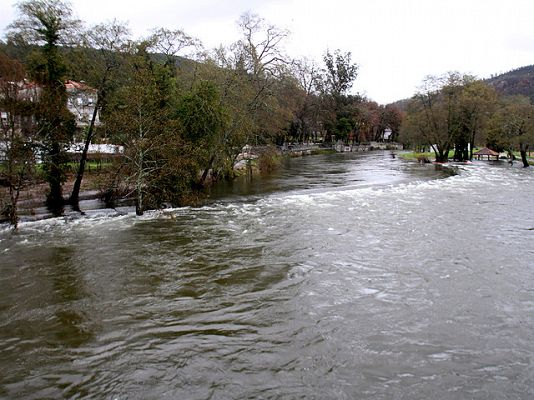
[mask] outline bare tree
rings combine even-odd
[[[292,73],[296,80],[300,93],[298,97],[298,103],[295,112],[295,116],[298,127],[298,134],[303,140],[311,134],[310,129],[316,131],[320,128],[318,119],[318,104],[317,89],[321,79],[320,68],[312,61],[304,58],[296,61],[292,64]]]
[[[175,60],[178,55],[189,57],[194,57],[198,51],[202,50],[202,45],[199,39],[190,36],[180,29],[172,30],[164,28],[156,28],[148,40],[150,44],[148,49],[153,52],[160,53],[166,56],[166,63],[173,66],[175,65]],[[183,50],[188,48],[191,49],[192,53],[184,54]]]
[[[242,39],[237,42],[236,46],[243,66],[247,72],[257,79],[278,76],[281,71],[281,66],[288,64],[287,58],[282,51],[282,43],[289,35],[288,31],[269,24],[262,18],[255,14],[249,13],[245,13],[240,18],[238,23],[243,35]]]

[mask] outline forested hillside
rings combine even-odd
[[[486,80],[486,82],[495,88],[500,95],[521,95],[529,97],[534,103],[534,65],[522,67],[500,75],[494,76]]]
[[[484,81],[495,89],[499,95],[509,96],[522,95],[530,98],[534,104],[534,65],[524,66],[508,72],[497,75],[493,75]],[[401,99],[391,104],[406,112],[406,110],[410,99]]]

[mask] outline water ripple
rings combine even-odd
[[[479,163],[458,167],[461,174],[445,178],[431,168],[407,164],[384,153],[300,159],[266,180],[263,195],[253,181],[246,198],[220,197],[205,207],[176,209],[148,213],[142,218],[98,212],[80,219],[57,219],[22,223],[18,234],[0,231],[1,272],[0,329],[0,398],[94,398],[127,399],[157,398],[220,399],[263,398],[379,399],[400,398],[530,398],[534,384],[534,374],[529,367],[533,356],[534,303],[532,257],[534,175],[528,170]]]

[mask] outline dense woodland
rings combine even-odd
[[[471,159],[474,145],[484,144],[500,151],[527,150],[532,134],[533,108],[528,97],[502,97],[487,83],[457,73],[427,79],[404,113],[394,105],[380,105],[356,93],[353,88],[359,70],[350,52],[325,50],[323,60],[294,59],[284,53],[284,41],[290,32],[270,24],[257,15],[246,13],[238,20],[241,40],[209,51],[195,38],[182,31],[155,27],[149,37],[133,38],[126,24],[115,21],[88,27],[76,17],[68,2],[57,0],[28,0],[18,3],[19,17],[9,26],[0,48],[0,110],[4,112],[0,133],[1,149],[4,155],[0,171],[2,185],[6,188],[1,211],[15,227],[18,221],[17,204],[21,191],[43,178],[49,187],[46,204],[55,215],[61,215],[66,204],[78,210],[81,183],[84,177],[88,148],[91,143],[111,143],[123,146],[124,151],[106,171],[102,194],[109,206],[122,197],[133,197],[138,215],[148,209],[194,203],[202,194],[203,188],[215,179],[231,179],[234,175],[234,164],[245,145],[260,146],[267,149],[290,142],[362,142],[380,139],[385,128],[392,129],[394,139],[415,147],[433,147],[437,161],[447,161],[450,150],[455,149],[455,160]],[[66,107],[65,80],[83,81],[97,90],[98,96],[93,117],[89,125],[80,130]],[[69,164],[65,151],[72,142],[85,143],[81,158],[70,178],[75,180],[71,193],[63,193]],[[34,97],[21,96],[21,82],[31,82],[41,89]]]
[[[526,66],[501,74],[497,74],[485,80],[487,84],[495,88],[500,95],[508,96],[521,95],[527,97],[532,101],[534,101],[534,65]]]

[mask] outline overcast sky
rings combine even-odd
[[[127,21],[135,36],[144,36],[154,27],[179,28],[200,39],[207,48],[230,44],[238,38],[237,18],[247,10],[258,14],[271,23],[292,32],[286,43],[286,51],[293,59],[304,56],[320,61],[326,48],[352,52],[353,60],[361,67],[353,89],[382,104],[412,96],[425,76],[440,74],[453,70],[473,74],[481,78],[534,63],[534,0],[330,0],[326,1],[300,0],[174,0],[127,1],[107,0],[72,0],[73,9],[79,18],[89,24],[104,22],[116,18],[121,21]],[[5,35],[5,28],[17,15],[13,0],[0,0],[0,31]]]

